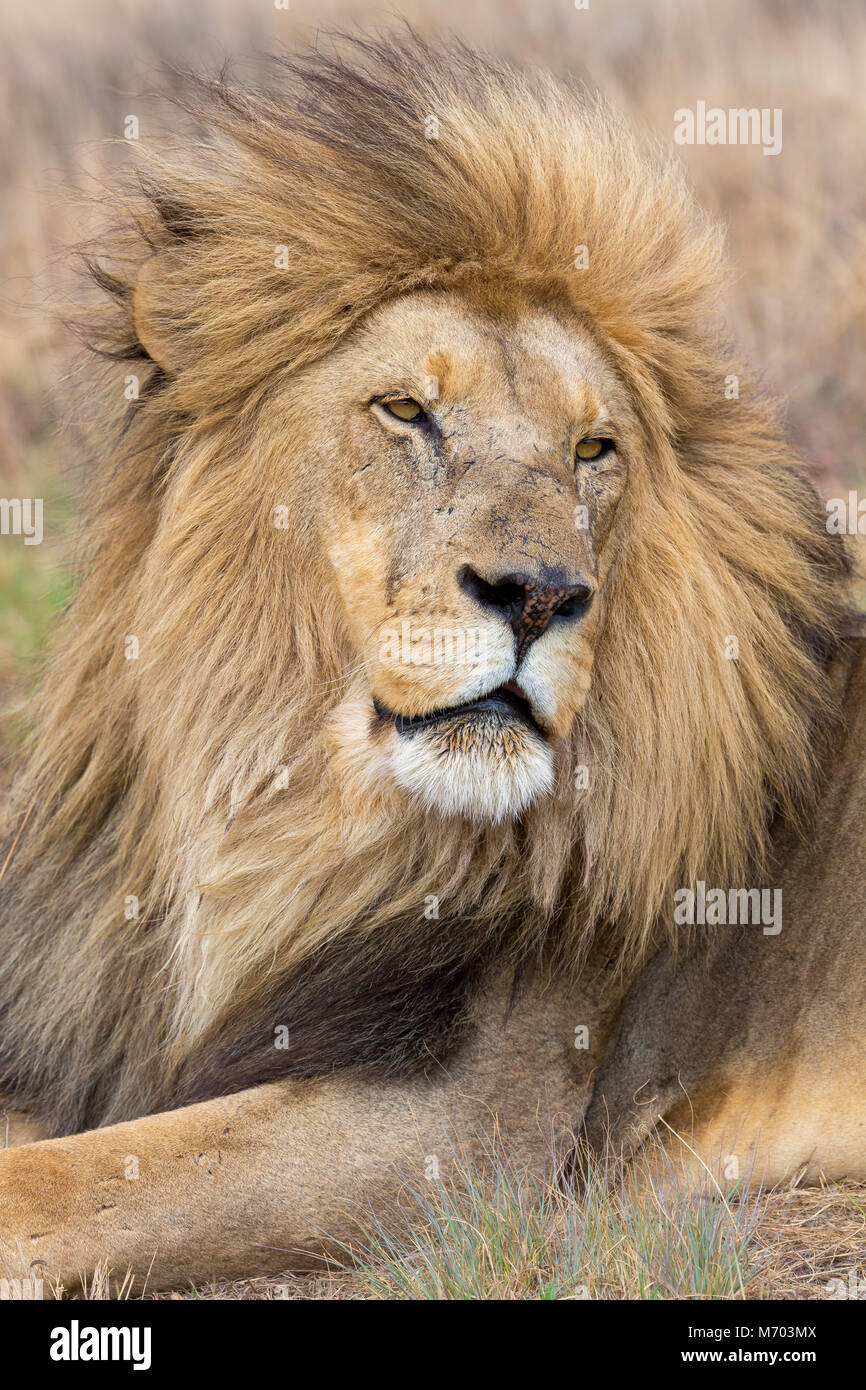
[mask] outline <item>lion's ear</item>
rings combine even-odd
[[[140,268],[133,296],[133,323],[138,340],[152,360],[167,372],[171,372],[177,361],[174,325],[168,307],[171,302],[168,284],[168,270],[166,253],[159,253],[150,257]]]

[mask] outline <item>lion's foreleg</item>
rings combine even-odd
[[[145,1279],[154,1286],[315,1266],[320,1256],[338,1251],[338,1241],[350,1241],[372,1205],[380,1210],[393,1197],[397,1183],[392,1163],[430,1148],[437,1127],[433,1107],[393,1088],[355,1087],[345,1081],[310,1084],[280,1083],[103,1129],[0,1152],[0,1274],[41,1274],[71,1288],[105,1262],[119,1279],[131,1268],[140,1290]]]
[[[514,998],[507,975],[478,1004],[476,1029],[447,1069],[432,1064],[427,1078],[374,1082],[344,1074],[310,1081],[287,1080],[105,1128],[0,1152],[0,1273],[20,1277],[37,1260],[38,1271],[72,1289],[98,1265],[108,1264],[118,1280],[131,1268],[140,1291],[145,1278],[152,1287],[316,1267],[371,1225],[373,1213],[383,1219],[405,1192],[400,1179],[410,1169],[424,1177],[447,1176],[455,1145],[471,1163],[483,1157],[494,1134],[508,1157],[540,1175],[553,1161],[552,1140],[558,1121],[567,1125],[582,1109],[606,1029],[600,1009],[567,988],[539,983]],[[588,1025],[592,1048],[577,1052],[574,1044],[575,1025]]]

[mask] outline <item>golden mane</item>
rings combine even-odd
[[[116,400],[124,372],[142,372],[142,393],[122,422],[103,414],[82,582],[40,694],[14,811],[33,808],[2,887],[6,968],[0,990],[0,1084],[44,1111],[58,1131],[114,1120],[274,1073],[249,1058],[250,1040],[282,1022],[296,1029],[295,1072],[342,1064],[375,1068],[387,1033],[389,1068],[421,1064],[401,999],[409,977],[428,1053],[458,1029],[465,992],[489,954],[555,942],[561,960],[577,969],[594,931],[604,927],[631,968],[672,923],[673,891],[694,881],[747,884],[765,863],[772,817],[792,817],[815,796],[816,733],[838,714],[824,668],[844,626],[845,560],[771,416],[711,326],[719,284],[720,233],[696,209],[674,159],[637,141],[601,100],[543,77],[529,78],[458,47],[433,49],[410,37],[350,44],[350,54],[284,62],[280,95],[250,94],[224,81],[198,84],[192,108],[211,140],[197,167],[152,156],[129,225],[96,275],[115,305],[95,327]],[[330,720],[356,675],[331,576],[302,517],[292,515],[291,564],[272,544],[271,516],[291,441],[280,415],[279,387],[337,346],[376,305],[413,289],[469,287],[499,305],[515,294],[579,313],[633,393],[651,466],[626,496],[627,534],[611,577],[592,684],[570,757],[591,769],[591,792],[576,793],[567,767],[553,796],[518,825],[479,829],[411,811],[397,788],[372,787],[333,753]],[[152,363],[136,330],[135,290],[146,261],[151,346],[166,368]],[[725,376],[739,376],[740,399],[725,400]],[[439,899],[441,920],[424,921],[426,897]],[[138,638],[138,659],[125,660],[127,638]]]

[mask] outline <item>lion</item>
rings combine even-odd
[[[192,84],[190,103],[207,137],[175,160],[155,153],[93,272],[108,304],[90,328],[108,368],[97,421],[80,588],[59,629],[16,781],[1,885],[0,1090],[12,1117],[12,1145],[0,1158],[3,1269],[37,1265],[71,1287],[101,1260],[157,1285],[309,1267],[398,1200],[400,1166],[446,1150],[449,1133],[478,1155],[492,1127],[534,1173],[560,1160],[575,1130],[629,1158],[660,1123],[684,1162],[718,1175],[733,1151],[770,1182],[806,1173],[864,1177],[862,854],[866,669],[845,554],[769,403],[714,326],[723,269],[721,230],[699,210],[672,155],[638,139],[600,97],[410,33],[284,61],[279,93],[245,90],[226,78]],[[674,903],[698,886],[759,908],[743,921],[681,923]],[[782,892],[784,922],[760,916],[764,895]]]

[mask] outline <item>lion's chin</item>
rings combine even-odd
[[[533,802],[552,793],[554,781],[553,751],[540,735],[512,720],[494,718],[460,720],[443,726],[420,730],[409,737],[399,737],[389,760],[396,782],[420,801],[426,810],[467,818],[478,823],[495,823],[519,817]]]

